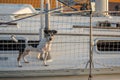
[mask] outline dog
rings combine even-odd
[[[23,52],[20,52],[17,59],[18,65],[18,67],[22,67],[22,65],[20,61],[22,57],[25,63],[29,63],[30,62],[26,60],[28,59],[24,58],[28,55],[29,55],[30,51],[35,51],[39,52],[38,57],[38,59],[43,59],[43,65],[45,66],[49,66],[46,64],[46,60],[48,56],[48,54],[51,50],[51,46],[54,39],[54,35],[58,32],[55,30],[44,30],[45,37],[42,39],[41,40],[39,43],[39,45],[35,48],[31,46],[26,46],[26,47]]]

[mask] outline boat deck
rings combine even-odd
[[[0,54],[0,56],[4,56],[8,57],[8,60],[0,60],[0,73],[3,74],[3,75],[0,75],[1,78],[4,75],[7,76],[16,76],[14,75],[20,76],[24,75],[28,76],[32,76],[32,74],[37,76],[37,75],[41,76],[45,75],[47,76],[51,74],[52,76],[56,74],[57,73],[62,75],[62,74],[66,75],[66,74],[70,75],[81,74],[88,74],[88,69],[85,68],[89,66],[87,64],[89,60],[89,29],[84,28],[80,29],[73,28],[73,25],[78,25],[87,24],[88,26],[89,18],[87,17],[79,17],[76,22],[76,17],[72,16],[73,17],[63,17],[59,16],[59,21],[56,20],[58,16],[52,16],[51,21],[51,25],[52,25],[51,29],[55,29],[59,32],[58,33],[55,37],[55,39],[52,46],[51,56],[53,61],[52,62],[48,62],[49,66],[45,67],[44,65],[43,67],[42,61],[41,61],[36,58],[37,56],[37,52],[30,52],[32,53],[28,56],[28,60],[31,62],[27,64],[22,61],[22,63],[23,67],[18,67],[17,63],[17,59],[18,53],[14,53],[12,54],[8,53]],[[93,52],[93,60],[95,72],[94,71],[95,75],[97,72],[100,73],[119,73],[120,59],[120,54],[99,54],[94,51]],[[25,32],[25,28],[27,33],[35,33],[34,32],[34,30],[37,34],[39,29],[37,28],[34,29],[34,24],[38,26],[38,27],[40,26],[40,22],[38,21],[31,21],[37,19],[36,18],[28,20],[28,24],[24,20],[18,24],[22,24],[23,21],[25,24],[25,25],[19,25],[22,27],[26,25],[27,26],[23,28],[20,28],[16,30],[12,30],[12,29],[6,31],[15,31],[16,35],[19,31],[23,36],[22,32]],[[116,38],[115,34],[116,35],[118,35],[117,38],[119,38],[119,35],[120,31],[118,30],[108,30],[98,29],[94,29],[93,34],[99,34],[93,37],[95,38],[104,37],[105,37],[108,35],[112,38]],[[34,23],[32,26],[28,25],[29,22]],[[1,29],[1,33],[3,32],[5,33],[4,28],[2,31]],[[68,21],[67,23],[67,20],[71,20],[73,19],[75,21]],[[117,69],[113,69],[114,67],[118,67]],[[30,29],[30,31],[28,32],[27,31],[27,29]],[[102,34],[102,36],[98,36],[101,34]],[[119,18],[116,19],[119,20]],[[61,20],[65,19],[64,20],[64,21]],[[29,28],[28,26],[29,26],[31,27]],[[34,36],[31,37],[34,38]],[[87,19],[82,19],[85,18]],[[102,18],[97,18],[100,19]],[[102,69],[104,70],[99,70]],[[10,73],[13,72],[12,74]],[[36,31],[37,29],[37,33]]]

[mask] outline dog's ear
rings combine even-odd
[[[56,30],[52,30],[53,34],[57,34],[57,31]]]
[[[44,30],[44,33],[48,34],[48,30]]]
[[[44,30],[45,35],[46,34],[51,33],[56,34],[58,32],[55,30]]]

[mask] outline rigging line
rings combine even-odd
[[[62,6],[51,10],[45,11],[41,13],[42,12],[34,13],[32,15],[18,19],[6,22],[0,23],[0,25],[7,24],[18,21],[29,18],[42,14],[47,14],[45,13],[57,11],[62,8],[66,7],[67,6]],[[24,13],[23,15],[25,15]]]
[[[71,6],[70,6],[59,0],[58,0],[59,2],[67,6],[76,11],[79,11],[77,9]],[[72,2],[71,1],[71,3],[72,3]]]
[[[46,11],[46,10],[43,12],[33,13],[33,15],[32,15],[18,19],[6,22],[2,23],[0,23],[0,25],[7,24],[18,21],[32,17],[42,14],[45,14],[49,12],[49,13],[60,10],[62,8],[66,7],[67,6],[76,11],[79,11],[73,7],[70,6],[60,1],[58,1],[64,4],[64,6],[61,6],[57,8]],[[25,15],[24,13],[23,15]],[[21,15],[22,15],[22,14],[21,13]]]

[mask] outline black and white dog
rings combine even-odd
[[[37,48],[33,48],[32,46],[28,46],[25,48],[23,53],[19,53],[17,60],[18,62],[18,67],[22,67],[22,65],[20,61],[22,57],[25,63],[29,63],[25,57],[27,55],[29,55],[30,51],[35,51],[39,52],[38,57],[38,59],[43,58],[43,62],[44,66],[49,66],[46,64],[46,60],[48,56],[48,54],[51,50],[52,40],[53,42],[54,36],[57,32],[56,30],[44,30],[45,36],[42,40],[41,38],[41,42],[40,40],[38,47],[37,45]]]

